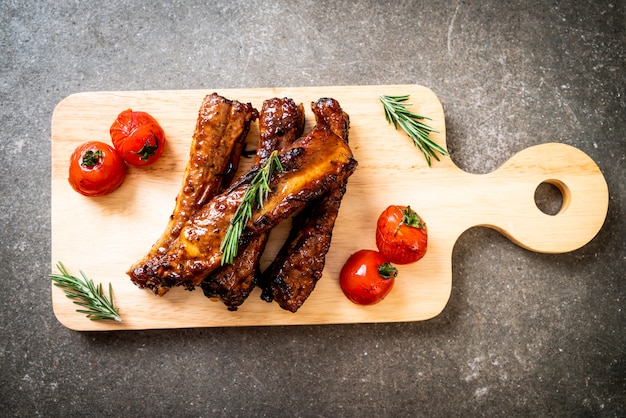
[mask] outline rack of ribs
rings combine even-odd
[[[232,263],[221,266],[202,281],[201,287],[205,295],[210,298],[218,298],[231,310],[236,310],[248,297],[256,284],[256,277],[260,269],[259,265],[261,256],[265,248],[269,234],[258,234],[244,249],[240,247],[239,252]],[[275,98],[264,101],[259,114],[259,138],[256,155],[255,164],[261,165],[267,161],[272,151],[282,152],[302,135],[304,127],[304,109],[302,104],[296,105],[292,99],[286,98]]]
[[[330,246],[334,225],[347,184],[347,177],[324,194],[308,205],[294,217],[288,238],[271,264],[262,274],[259,280],[259,285],[262,289],[261,298],[267,302],[276,301],[281,308],[295,313],[311,294],[322,275],[325,263],[325,258]],[[331,131],[348,143],[349,118],[334,99],[323,99],[312,105],[312,109],[317,119],[326,121]]]
[[[137,273],[150,259],[165,254],[171,244],[179,235],[184,225],[195,212],[219,192],[229,185],[237,169],[240,156],[244,148],[251,122],[258,117],[258,112],[250,105],[227,99],[214,93],[204,98],[199,111],[190,149],[190,157],[183,176],[182,187],[176,198],[174,210],[163,233],[144,258],[133,265],[128,272],[133,282],[141,288],[151,288],[156,294],[163,295],[168,289],[151,280],[142,280],[142,275]]]
[[[354,171],[357,164],[346,141],[336,133],[337,122],[343,120],[345,114],[339,106],[328,106],[335,101],[324,99],[315,104],[317,124],[310,132],[296,140],[279,155],[283,170],[274,172],[269,182],[271,190],[262,208],[254,209],[250,220],[245,227],[239,241],[239,248],[245,248],[260,235],[265,235],[276,225],[319,197],[345,182]],[[229,189],[213,198],[197,210],[183,226],[177,238],[173,240],[167,250],[143,261],[139,266],[129,272],[134,282],[156,289],[178,286],[193,289],[221,265],[222,254],[219,248],[227,230],[230,221],[251,181],[260,169],[261,165],[255,165],[249,172],[238,179]]]

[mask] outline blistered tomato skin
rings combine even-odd
[[[128,164],[135,166],[144,166],[149,165],[158,160],[165,150],[166,145],[166,141],[163,129],[154,117],[145,112],[128,109],[120,113],[109,129],[112,141],[117,151]]]
[[[97,196],[102,196],[110,193],[117,189],[124,181],[126,174],[126,165],[115,149],[106,143],[95,141],[89,141],[77,147],[70,157],[69,176],[68,180],[72,188],[79,193],[83,195],[92,197]]]
[[[373,305],[383,300],[392,290],[397,274],[397,270],[388,261],[383,255],[376,251],[370,250],[360,250],[350,256],[344,265],[340,273],[340,286],[345,296],[355,304],[364,305]]]
[[[376,232],[376,244],[379,251],[391,262],[395,264],[407,264],[415,262],[423,258],[427,251],[428,239],[428,232],[426,224],[419,215],[408,206],[393,205],[386,208],[378,218]]]

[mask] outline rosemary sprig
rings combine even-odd
[[[407,107],[412,105],[403,103],[409,99],[409,95],[392,96],[388,95],[380,95],[379,98],[383,106],[386,120],[394,125],[397,130],[399,125],[414,142],[414,143],[423,153],[429,166],[431,166],[431,156],[439,161],[438,153],[444,156],[449,156],[449,153],[437,143],[430,139],[429,134],[432,132],[439,132],[421,121],[432,119],[422,116],[408,110]]]
[[[88,279],[84,273],[80,271],[82,278],[70,275],[62,263],[58,262],[57,267],[61,274],[50,274],[49,276],[56,286],[62,288],[66,296],[74,300],[74,303],[86,309],[77,309],[77,312],[85,314],[90,320],[114,320],[118,322],[122,321],[117,308],[114,305],[112,294],[112,287],[109,282],[109,293],[108,297],[103,293],[102,284],[95,285],[91,279]]]
[[[241,202],[229,224],[226,234],[220,245],[220,251],[223,253],[221,263],[223,265],[232,263],[238,252],[239,240],[244,228],[252,216],[254,206],[261,209],[271,189],[269,185],[271,177],[274,171],[282,172],[283,168],[278,157],[277,151],[273,151],[270,156],[252,180],[243,197]]]

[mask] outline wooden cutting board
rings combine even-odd
[[[263,100],[273,97],[290,97],[305,104],[308,130],[313,124],[309,104],[321,97],[335,97],[351,118],[350,143],[359,167],[350,179],[337,221],[323,277],[303,307],[295,314],[280,309],[277,304],[262,302],[258,288],[236,312],[227,311],[223,304],[206,299],[201,291],[174,289],[161,298],[132,284],[124,271],[145,254],[164,229],[180,185],[200,104],[211,90],[169,91],[95,92],[70,95],[56,106],[52,120],[52,271],[60,260],[73,275],[81,270],[97,283],[112,284],[123,322],[89,321],[59,289],[52,285],[52,301],[56,317],[64,325],[75,330],[105,330],[268,325],[320,324],[430,320],[444,309],[451,293],[453,245],[466,229],[479,225],[494,228],[521,246],[536,252],[559,253],[574,250],[586,244],[596,235],[605,220],[608,204],[608,187],[598,167],[586,154],[566,144],[548,143],[524,149],[492,173],[479,175],[465,173],[447,157],[428,168],[423,156],[406,135],[386,122],[378,95],[410,94],[411,109],[432,119],[430,125],[439,131],[432,139],[445,146],[445,124],[442,104],[430,89],[415,85],[238,89],[216,90],[223,96],[261,106]],[[68,184],[68,161],[73,149],[86,140],[99,140],[110,144],[109,127],[117,115],[127,108],[147,111],[159,120],[168,138],[168,147],[159,162],[144,168],[130,167],[123,186],[110,195],[91,199],[74,192]],[[400,267],[394,290],[382,303],[368,307],[358,306],[345,299],[338,284],[338,274],[347,257],[361,248],[375,249],[375,226],[378,215],[390,204],[410,205],[426,220],[429,231],[428,255],[415,264]],[[556,185],[563,195],[563,207],[557,215],[546,215],[537,208],[534,198],[535,190],[543,181]],[[287,222],[274,230],[262,262],[265,266],[281,245],[289,227]],[[249,149],[255,149],[258,131],[255,123],[248,138]],[[251,161],[245,159],[239,170],[248,170]]]

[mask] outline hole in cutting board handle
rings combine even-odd
[[[568,187],[562,182],[558,180],[551,179],[541,182],[536,188],[534,196],[535,203],[540,211],[548,215],[554,216],[566,210],[570,201],[570,192]]]

